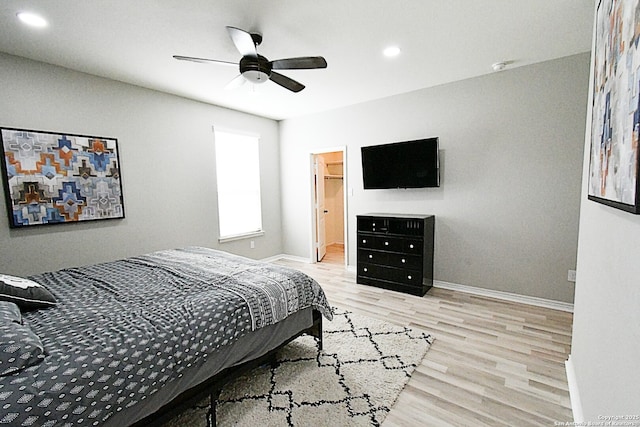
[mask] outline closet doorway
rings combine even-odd
[[[313,197],[312,222],[313,262],[319,262],[346,265],[345,247],[346,241],[346,215],[345,152],[346,148],[341,148],[325,151],[315,152],[311,154]]]

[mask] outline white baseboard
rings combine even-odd
[[[578,388],[575,372],[574,366],[570,355],[568,359],[565,363],[566,372],[572,410],[573,414],[574,422],[581,425],[584,423],[584,418],[581,401]]]
[[[291,255],[283,254],[279,254],[267,258],[261,259],[261,261],[270,262],[276,261],[281,259],[285,259],[297,262],[307,263],[308,264],[312,262],[309,258],[300,257]]]
[[[506,292],[457,284],[443,281],[434,280],[433,286],[437,288],[447,289],[462,292],[504,300],[508,301],[522,303],[547,308],[568,312],[573,312],[573,304],[569,303],[552,300],[529,296]]]
[[[493,290],[458,284],[442,281],[434,280],[433,286],[437,288],[447,289],[462,292],[514,302],[553,309],[568,312],[573,312],[573,304],[552,300],[506,292]],[[263,261],[270,262],[276,261],[280,259],[285,259],[297,262],[308,263],[312,263],[311,259],[302,257],[284,254],[281,254],[263,259]],[[351,272],[355,272],[355,266],[349,265],[346,269]]]

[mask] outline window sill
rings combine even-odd
[[[222,237],[221,236],[218,240],[219,243],[225,243],[249,238],[262,236],[265,234],[263,230],[259,230],[261,231],[258,231],[247,233]]]

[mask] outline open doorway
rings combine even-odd
[[[312,153],[313,213],[313,246],[314,262],[319,262],[346,265],[345,248],[346,239],[345,216],[346,211],[345,182],[345,150],[341,149],[332,151]]]

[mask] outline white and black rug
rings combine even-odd
[[[306,336],[300,337],[285,347],[278,355],[278,365],[274,368],[267,366],[258,368],[225,387],[218,402],[217,417],[218,426],[379,426],[384,419],[416,367],[420,363],[433,341],[433,337],[425,333],[341,310],[335,310],[334,321],[324,321],[324,350],[318,353],[315,339]],[[206,416],[209,406],[206,401],[174,418],[165,426],[207,426]]]

